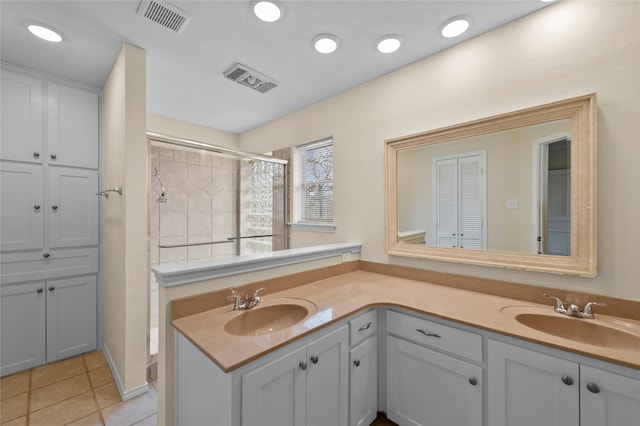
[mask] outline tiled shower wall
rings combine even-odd
[[[173,248],[158,248],[158,245],[180,245],[225,240],[236,235],[238,160],[207,154],[203,154],[168,148],[151,146],[151,215],[150,226],[151,264],[183,261],[235,255],[237,245],[233,242]],[[156,201],[160,195],[161,187],[159,180],[155,176],[155,167],[160,175],[160,179],[165,186],[168,202],[160,203]]]

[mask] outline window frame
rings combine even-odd
[[[294,221],[290,225],[292,230],[296,230],[320,232],[332,232],[336,229],[334,211],[334,199],[333,189],[335,182],[335,177],[333,172],[334,164],[333,148],[334,140],[332,136],[318,140],[295,146],[294,165]],[[330,182],[332,186],[331,207],[331,216],[329,221],[325,222],[315,222],[305,217],[304,207],[306,198],[303,194],[305,183],[303,177],[303,173],[307,170],[304,165],[304,157],[309,150],[325,147],[325,146],[331,146],[331,179],[326,179],[322,181],[326,183]]]

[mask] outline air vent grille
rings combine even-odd
[[[138,9],[138,14],[166,28],[178,33],[182,33],[182,32],[193,17],[183,10],[163,0],[143,0]]]
[[[238,83],[262,93],[264,93],[278,86],[278,83],[274,80],[242,64],[237,63],[223,72],[224,77],[230,80]]]

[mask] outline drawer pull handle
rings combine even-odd
[[[58,208],[58,206],[56,205],[52,205],[52,210],[56,211]]]
[[[44,253],[43,256],[45,258],[49,258],[50,256],[50,254],[48,253]]]
[[[47,289],[51,292],[55,291],[55,287],[53,286],[52,286]]]
[[[56,160],[57,159],[57,155],[55,154],[51,154],[50,157],[52,160]]]
[[[319,360],[318,356],[312,356],[310,359],[313,364],[317,364]]]
[[[42,290],[44,289],[40,288],[35,291],[39,294],[40,294],[44,291]]]
[[[370,328],[372,324],[372,322],[367,323],[365,326],[359,328],[358,331],[361,332],[366,330]]]
[[[565,385],[570,386],[573,384],[573,379],[569,376],[566,375],[562,376],[561,380]]]
[[[474,377],[472,377],[468,379],[468,382],[473,386],[475,386],[477,383],[477,379]]]
[[[588,383],[587,386],[586,386],[589,391],[595,394],[596,394],[600,392],[600,389],[598,385],[594,383]]]
[[[355,366],[355,367],[359,367],[360,365],[360,360],[354,360],[353,363]]]
[[[300,362],[299,364],[299,368],[304,371],[305,370],[307,369],[307,363],[303,362]]]
[[[441,336],[435,333],[429,332],[427,332],[421,329],[416,329],[416,331],[428,337],[441,338]]]
[[[39,158],[40,154],[39,152],[34,152],[33,155],[34,158]]]

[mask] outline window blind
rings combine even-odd
[[[327,139],[298,147],[300,173],[299,210],[299,223],[322,224],[329,224],[333,222],[333,139]]]

